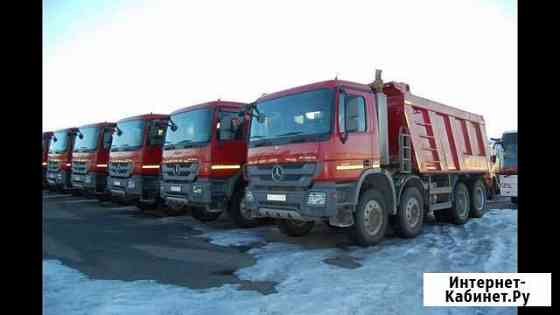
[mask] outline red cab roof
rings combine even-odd
[[[184,112],[200,109],[207,108],[211,108],[211,109],[219,107],[230,107],[241,108],[248,104],[237,102],[228,101],[216,100],[218,101],[213,101],[195,105],[190,106],[179,109],[171,113],[171,115],[173,115]]]
[[[150,113],[148,114],[138,115],[125,118],[119,120],[117,123],[126,121],[135,120],[145,120],[164,119],[168,119],[169,117],[169,115],[163,114],[156,114]]]

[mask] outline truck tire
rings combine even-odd
[[[399,237],[406,238],[412,238],[417,236],[421,231],[423,226],[424,212],[424,207],[422,195],[417,187],[410,186],[406,188],[401,198],[399,207],[398,207],[396,216],[390,216],[391,226]]]
[[[380,192],[374,189],[369,189],[361,195],[357,208],[354,214],[354,224],[350,230],[350,238],[356,243],[361,246],[370,246],[379,243],[383,238],[387,229],[389,218],[388,211],[384,197]]]
[[[481,218],[487,210],[487,191],[485,186],[483,182],[479,179],[471,183],[470,188],[470,197],[471,195],[470,201],[471,205],[470,208],[470,216],[474,218]]]
[[[457,225],[461,225],[467,222],[469,218],[470,208],[470,197],[469,191],[467,187],[463,182],[459,182],[455,187],[454,192],[454,197],[453,204],[452,208],[448,209],[450,217],[452,223]]]
[[[278,223],[278,227],[280,231],[284,234],[289,236],[296,237],[303,236],[309,233],[312,229],[314,225],[314,221],[300,221],[294,220],[280,219]]]
[[[247,209],[245,205],[244,194],[244,189],[237,189],[233,195],[228,205],[227,211],[228,215],[237,226],[241,228],[250,228],[258,226],[260,222],[259,220],[250,216],[250,213]]]
[[[209,222],[217,220],[218,218],[222,213],[223,212],[209,212],[204,209],[205,208],[199,207],[192,207],[191,212],[193,217],[199,221],[204,222]]]

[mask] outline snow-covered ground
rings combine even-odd
[[[76,270],[69,268],[54,260],[43,261],[44,314],[164,314],[168,315],[195,314],[516,314],[515,308],[422,308],[422,272],[517,272],[517,213],[515,209],[489,210],[482,219],[470,220],[464,227],[447,224],[427,224],[419,237],[408,240],[389,237],[378,246],[367,248],[352,247],[346,248],[305,249],[296,242],[267,242],[261,229],[219,231],[206,227],[201,237],[208,238],[210,242],[222,246],[259,245],[248,251],[258,260],[255,265],[237,271],[236,275],[243,280],[276,282],[276,293],[266,295],[253,291],[239,291],[236,285],[225,285],[221,287],[202,290],[160,284],[152,281],[93,280]],[[350,264],[351,268],[344,268],[325,261],[338,259]]]

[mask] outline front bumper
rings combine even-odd
[[[65,190],[67,190],[71,189],[70,172],[68,171],[60,170],[58,171],[47,171],[46,175],[47,179],[47,182],[48,186]]]
[[[178,204],[186,206],[192,206],[203,207],[210,210],[223,210],[227,202],[226,190],[227,182],[223,180],[199,179],[193,182],[179,182],[175,181],[171,182],[165,181],[161,181],[160,192],[161,198],[165,200],[166,204],[170,205],[174,204]]]
[[[106,193],[107,183],[107,175],[105,174],[96,173],[92,172],[88,172],[87,174],[72,174],[71,179],[72,186],[78,189],[85,191],[97,193]]]
[[[126,178],[114,177],[109,176],[107,179],[107,189],[111,196],[126,201],[156,201],[159,197],[159,176],[154,176],[134,175]]]
[[[253,217],[276,217],[289,218],[303,220],[309,220],[323,218],[328,218],[336,216],[339,208],[351,207],[354,189],[354,185],[350,184],[338,185],[332,182],[322,182],[320,183],[314,183],[310,188],[297,190],[295,189],[276,187],[273,189],[259,189],[255,187],[248,187],[247,191],[253,195],[253,200],[246,200],[246,205],[251,211]],[[321,205],[310,205],[308,201],[310,193],[324,193],[325,197],[325,202]]]

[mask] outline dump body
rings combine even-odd
[[[77,129],[78,128],[73,127],[54,131],[49,148],[47,167],[47,181],[49,186],[55,189],[64,190],[68,190],[72,188],[70,178],[71,174],[72,152]]]
[[[412,144],[412,160],[415,171],[421,174],[456,173],[484,173],[489,171],[490,156],[487,147],[487,139],[484,120],[482,116],[474,114],[411,94],[408,90],[408,85],[400,83],[387,83],[383,90],[388,97],[389,119],[389,144],[391,161],[398,161],[400,157],[399,140],[400,133],[409,133]]]
[[[169,126],[166,133],[166,144],[164,148],[162,162],[162,176],[161,189],[162,197],[169,206],[176,208],[187,206],[195,206],[205,208],[209,211],[220,212],[226,207],[242,177],[241,168],[246,162],[247,145],[246,140],[247,129],[246,124],[241,125],[235,132],[231,131],[232,123],[241,118],[245,104],[241,103],[225,101],[214,101],[177,110],[170,115],[172,123],[178,128],[174,131]]]
[[[98,123],[85,125],[78,128],[78,137],[75,141],[75,144],[72,155],[72,186],[81,190],[97,194],[102,194],[106,193],[106,184],[108,173],[108,165],[109,155],[115,123],[109,122]]]
[[[147,114],[127,118],[117,121],[109,155],[107,188],[112,197],[133,203],[138,202],[152,203],[157,201],[159,197],[159,185],[160,167],[165,129],[160,126],[166,125],[170,116],[161,114]]]

